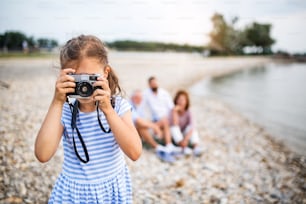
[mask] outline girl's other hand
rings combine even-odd
[[[97,102],[99,102],[99,108],[105,113],[109,110],[113,109],[112,108],[111,103],[111,89],[110,91],[108,80],[104,77],[99,77],[95,83],[94,84],[95,87],[102,87],[97,89],[96,89],[93,94],[93,100]]]
[[[56,82],[55,92],[54,96],[54,100],[55,102],[59,102],[63,104],[66,100],[66,94],[69,93],[73,93],[75,90],[75,81],[73,77],[68,75],[70,73],[75,73],[75,70],[71,68],[64,68],[66,69],[62,69],[58,78]]]

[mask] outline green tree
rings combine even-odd
[[[1,47],[5,47],[9,50],[22,50],[22,42],[26,40],[28,40],[27,39],[26,35],[20,32],[14,31],[6,31],[1,37],[1,43],[0,41]]]
[[[244,32],[247,39],[247,41],[246,45],[249,46],[254,46],[258,48],[258,53],[265,54],[270,54],[271,52],[271,47],[275,42],[275,41],[270,35],[270,33],[272,26],[271,24],[262,24],[255,22],[248,26],[247,26]]]
[[[125,50],[123,51],[130,50],[149,51],[166,51],[168,50],[180,52],[202,52],[204,48],[205,47],[199,46],[194,46],[186,44],[183,45],[171,43],[153,42],[143,42],[128,40],[124,40],[120,41],[116,41],[107,43],[107,45],[111,48],[121,50]]]
[[[30,47],[34,47],[37,43],[33,36],[29,36],[31,37],[27,37],[27,39],[26,39],[28,43],[28,44]]]
[[[52,48],[58,45],[57,41],[53,39],[44,38],[40,38],[36,41],[38,42],[38,46],[41,48]]]
[[[4,35],[2,34],[0,34],[0,48],[3,48],[4,46]]]
[[[213,25],[213,28],[210,34],[209,35],[211,40],[209,44],[210,48],[217,51],[222,52],[226,51],[225,50],[225,38],[227,31],[228,27],[223,17],[223,15],[216,13],[212,16],[211,20]]]
[[[210,33],[209,35],[210,37],[210,41],[209,46],[213,53],[212,54],[216,53],[217,54],[242,54],[243,52],[243,45],[246,40],[245,41],[245,36],[244,32],[237,29],[235,29],[235,25],[238,20],[238,17],[234,17],[230,23],[227,23],[224,18],[221,14],[216,13],[212,16],[211,20],[213,25],[213,29]]]
[[[33,36],[27,37],[24,33],[17,31],[8,31],[3,34],[0,34],[0,48],[4,48],[10,51],[11,50],[22,50],[23,48],[23,42],[26,41],[27,43],[27,50],[31,52],[36,51],[38,51],[38,48],[46,48],[51,49],[57,46],[58,46],[58,42],[56,40],[52,39],[45,38],[41,38],[36,41],[34,37]]]

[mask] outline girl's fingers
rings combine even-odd
[[[110,100],[111,96],[110,92],[100,89],[96,89],[92,96],[94,101],[99,101],[104,104],[106,103],[110,103]]]
[[[71,76],[66,74],[67,75],[62,75],[59,77],[59,81],[62,82],[70,81],[73,82],[75,81],[74,77]]]
[[[70,76],[69,73],[75,73],[75,69],[69,68],[64,68],[66,69],[62,69],[60,73],[60,76],[58,77],[58,81],[62,82],[69,81],[75,81],[74,78],[75,77]]]
[[[104,90],[100,89],[96,89],[93,94],[93,96],[94,100],[98,101],[99,100],[110,100],[110,93]]]
[[[75,72],[74,71],[74,69],[68,68],[63,70],[62,70],[61,74],[58,79],[56,85],[57,90],[61,93],[64,93],[74,92],[74,88],[76,85],[74,81],[75,81],[73,77],[68,75],[67,73]],[[68,92],[65,90],[62,89],[66,89],[66,88],[72,88],[72,91],[69,89],[69,92]]]
[[[110,96],[110,92],[104,89],[101,89],[99,88],[95,90],[93,94],[94,96],[97,95],[103,95],[111,97]]]
[[[103,87],[102,88],[102,89],[107,90],[109,90],[109,85],[108,80],[103,77],[99,77],[97,81],[92,85],[97,86]]]
[[[59,88],[73,88],[77,85],[73,82],[65,81],[67,82],[59,83]]]
[[[95,101],[99,101],[103,104],[107,103],[111,103],[110,102],[111,95],[109,86],[108,81],[108,80],[103,77],[99,77],[97,81],[93,84],[96,87],[102,87],[95,90],[92,96],[94,100]]]
[[[94,101],[104,101],[105,97],[101,96],[95,96],[93,97]]]
[[[64,101],[67,98],[65,97],[67,93],[73,93],[75,90],[75,86],[76,86],[74,81],[75,81],[73,77],[68,74],[71,73],[75,73],[75,70],[70,68],[65,68],[67,69],[62,69],[59,76],[58,77],[56,82],[55,97],[58,100]]]
[[[71,93],[75,91],[75,89],[71,87],[57,87],[57,91],[60,93],[66,93],[64,94],[68,93]]]
[[[62,92],[66,94],[69,93],[74,93],[75,89],[73,88],[64,88],[63,91],[65,92]]]
[[[98,102],[101,104],[99,105],[111,104],[111,100],[110,99],[103,96],[97,96],[93,97],[93,100]]]

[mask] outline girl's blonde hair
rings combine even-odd
[[[64,69],[69,62],[74,61],[78,61],[85,57],[92,57],[98,59],[105,67],[109,67],[110,70],[107,79],[108,80],[112,95],[117,95],[121,94],[121,88],[119,84],[119,80],[112,68],[108,65],[108,61],[107,50],[106,46],[101,40],[94,36],[90,35],[80,35],[80,36],[73,38],[66,43],[62,48],[60,52],[60,60],[61,68]]]

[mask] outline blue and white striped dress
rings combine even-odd
[[[97,112],[85,113],[79,111],[76,123],[86,145],[90,159],[88,163],[82,163],[77,157],[73,146],[71,122],[71,110],[66,102],[63,107],[62,120],[64,127],[64,134],[62,138],[64,151],[64,160],[61,174],[57,180],[50,196],[49,203],[111,203],[132,203],[132,191],[130,175],[124,158],[124,154],[117,143],[112,132],[108,133],[104,133],[100,127],[97,118]],[[115,110],[119,116],[132,109],[130,105],[125,99],[120,97],[116,97]],[[74,136],[78,152],[81,157],[85,159],[85,155],[81,143],[78,138],[76,131],[74,129]],[[109,126],[103,113],[100,110],[100,119],[105,129],[108,130]]]

